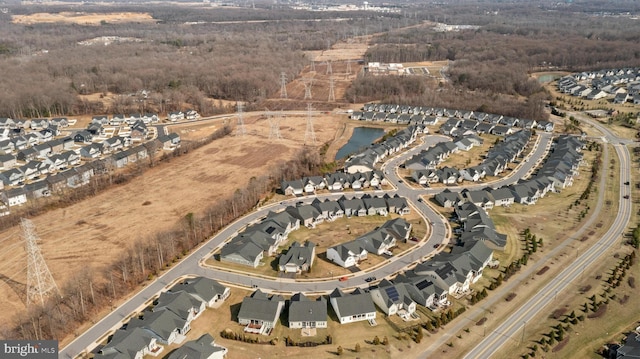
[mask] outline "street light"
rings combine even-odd
[[[521,345],[524,342],[526,326],[526,321],[523,321],[523,325],[522,336],[520,343]]]

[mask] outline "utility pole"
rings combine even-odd
[[[26,218],[21,218],[21,225],[25,242],[25,249],[27,253],[28,264],[27,271],[27,307],[34,302],[39,301],[41,305],[44,305],[45,298],[50,295],[56,293],[60,296],[60,292],[44,259],[37,243],[39,239],[36,234],[34,224]]]

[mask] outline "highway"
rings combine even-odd
[[[251,288],[255,286],[270,292],[321,294],[330,292],[337,287],[344,288],[367,287],[371,284],[364,282],[365,277],[374,276],[380,279],[391,276],[419,261],[423,260],[436,252],[433,245],[448,242],[450,236],[447,220],[423,201],[419,201],[419,196],[438,193],[443,188],[413,188],[400,179],[396,171],[397,167],[412,155],[445,139],[441,136],[426,136],[421,144],[386,161],[382,168],[387,172],[387,180],[397,189],[374,191],[376,195],[397,194],[406,198],[410,205],[420,213],[432,226],[430,236],[408,253],[391,257],[380,266],[368,271],[361,271],[349,276],[347,281],[339,281],[328,276],[317,281],[261,277],[203,266],[202,262],[212,253],[249,224],[260,220],[270,211],[278,211],[299,201],[310,202],[315,198],[322,199],[343,196],[354,196],[355,192],[335,193],[291,199],[283,202],[262,207],[230,224],[189,255],[131,297],[61,350],[60,358],[73,358],[87,350],[93,350],[106,334],[120,327],[123,321],[132,313],[142,310],[147,302],[172,283],[186,275],[199,275],[209,277],[227,283]],[[542,133],[532,153],[510,175],[490,184],[496,186],[500,186],[515,182],[519,179],[528,175],[542,159],[549,147],[552,134]],[[485,188],[488,183],[465,186],[453,186],[448,189],[459,191],[465,188]]]
[[[606,253],[606,249],[613,245],[619,240],[626,229],[631,216],[632,203],[630,189],[624,183],[631,180],[631,162],[629,152],[626,145],[630,141],[619,139],[604,127],[591,121],[585,120],[605,134],[607,141],[612,143],[620,162],[620,197],[617,215],[612,225],[602,238],[584,252],[524,304],[512,314],[500,325],[490,333],[463,358],[469,359],[474,358],[488,358],[509,341],[518,343],[524,339],[526,330],[526,324],[532,320],[550,303],[579,277],[592,264]],[[606,145],[603,162],[604,166],[599,188],[605,189],[606,169],[609,159]],[[595,218],[602,208],[602,195],[601,193],[595,213],[591,218]]]

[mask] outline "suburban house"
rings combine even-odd
[[[17,188],[10,189],[5,191],[5,195],[8,201],[8,203],[9,207],[18,206],[23,204],[27,202],[27,193],[24,188],[19,187]]]
[[[289,305],[289,328],[293,329],[306,328],[327,328],[328,314],[326,299],[321,296],[314,302],[301,293],[297,293],[291,297]]]
[[[10,169],[16,165],[16,156],[11,154],[0,154],[0,168],[6,169]]]
[[[230,262],[250,266],[256,268],[264,256],[264,252],[262,248],[249,239],[250,240],[233,240],[223,246],[221,250],[220,260],[224,262]],[[243,237],[235,237],[239,239]]]
[[[285,304],[285,299],[278,295],[273,295],[269,297],[258,289],[248,297],[243,299],[238,316],[238,320],[241,325],[245,325],[245,332],[257,334],[268,335],[278,322],[281,312]]]
[[[84,146],[80,149],[80,155],[82,158],[91,159],[99,158],[102,154],[103,148],[103,144],[101,143],[91,143],[91,144]]]
[[[127,330],[136,328],[140,328],[145,330],[153,336],[160,343],[164,345],[169,345],[176,341],[181,341],[186,334],[190,329],[190,321],[182,318],[170,310],[161,310],[157,311],[146,311],[142,313],[142,318],[138,317],[132,318],[127,325]]]
[[[434,196],[434,200],[441,206],[446,208],[453,207],[457,206],[466,201],[464,199],[459,192],[451,192],[448,188],[443,191],[439,193]]]
[[[348,268],[354,266],[359,262],[367,258],[367,251],[362,243],[354,240],[328,248],[326,252],[327,259],[345,268]]]
[[[187,293],[200,301],[204,302],[207,307],[211,307],[215,304],[223,301],[229,297],[230,293],[230,289],[224,286],[212,279],[205,277],[196,277],[194,278],[189,278],[182,282],[171,287],[170,292],[178,293],[179,292],[183,292]]]
[[[90,132],[86,130],[83,130],[76,133],[73,138],[74,142],[88,144],[92,142],[93,136]]]
[[[190,322],[198,317],[206,308],[205,302],[197,299],[186,292],[170,292],[163,292],[154,303],[153,312],[157,312],[163,310],[168,310],[190,323]]]
[[[515,197],[513,193],[509,188],[505,187],[494,189],[490,188],[486,190],[491,194],[492,198],[493,196],[495,206],[501,206],[508,207],[514,203],[515,203]]]
[[[394,284],[383,278],[377,288],[371,290],[371,295],[374,302],[387,316],[395,315],[396,314],[406,320],[408,320],[416,310],[416,303],[409,294],[404,283]]]
[[[327,199],[323,202],[315,198],[311,205],[315,207],[319,211],[326,221],[332,221],[336,219],[344,216],[344,211],[338,202]]]
[[[279,258],[279,271],[287,273],[299,273],[309,271],[312,267],[315,256],[315,249],[316,245],[312,242],[308,241],[302,246],[297,242],[293,242],[285,254],[282,254]]]
[[[164,348],[157,345],[157,338],[152,334],[141,328],[125,329],[118,329],[113,335],[111,340],[93,357],[97,359],[141,359],[146,355],[152,355],[156,356],[160,354]]]
[[[336,288],[329,296],[332,307],[341,324],[345,324],[359,321],[370,320],[375,320],[376,316],[376,310],[370,293],[365,292],[358,288],[355,289],[352,293],[348,294],[343,293],[339,288]]]
[[[19,184],[25,180],[24,174],[17,168],[13,168],[0,173],[0,179],[4,186],[15,186]]]
[[[157,139],[161,144],[163,150],[173,150],[179,147],[180,147],[181,141],[180,136],[176,133],[171,133],[167,135],[159,136]]]
[[[428,277],[416,274],[413,270],[411,270],[397,276],[393,281],[393,283],[405,283],[405,289],[413,301],[422,306],[434,310],[440,307],[449,305],[448,296],[448,291],[438,286],[430,279]]]
[[[175,122],[180,120],[184,120],[185,116],[185,114],[181,111],[173,111],[175,112],[171,112],[168,114],[168,118],[171,122]]]
[[[206,333],[199,338],[185,343],[165,358],[170,359],[223,359],[227,356],[228,349],[224,347],[216,345],[214,339],[210,334]]]

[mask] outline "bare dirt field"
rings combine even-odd
[[[100,25],[105,22],[108,23],[146,22],[156,22],[149,13],[120,12],[116,13],[95,13],[73,12],[62,12],[58,13],[38,13],[27,15],[14,15],[11,22],[18,24],[31,25],[41,23],[54,23],[58,22],[65,23],[83,25]]]
[[[247,136],[232,135],[214,142],[166,164],[149,169],[144,175],[127,184],[110,189],[89,200],[81,202],[67,208],[57,209],[32,219],[40,236],[42,253],[58,285],[62,285],[85,267],[98,268],[109,264],[136,238],[168,229],[188,213],[201,211],[218,199],[231,194],[238,188],[246,185],[251,177],[266,173],[270,166],[292,157],[297,150],[303,146],[306,123],[306,116],[288,116],[280,121],[282,140],[269,140],[269,125],[266,119],[247,115],[245,121]],[[5,309],[0,315],[0,322],[11,323],[11,315],[25,310],[26,256],[22,246],[20,229],[15,227],[1,231],[0,236],[3,250],[0,254],[0,292],[4,293],[0,301]],[[319,144],[333,140],[344,120],[344,116],[334,117],[325,115],[316,119],[315,132]],[[206,135],[218,128],[202,122],[195,125],[198,134]],[[188,126],[171,128],[182,135],[197,132],[188,130]]]

